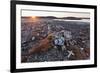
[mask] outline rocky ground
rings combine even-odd
[[[43,22],[43,20],[41,21],[39,21],[35,23],[36,22],[29,22],[25,21],[25,23],[22,22],[21,28],[22,26],[21,33],[21,62],[37,62],[52,61],[57,61],[78,60],[84,60],[89,59],[90,55],[90,44],[89,40],[90,41],[89,37],[90,33],[89,32],[90,28],[89,27],[89,23],[83,23],[79,24],[71,22],[55,21],[47,21],[47,20]],[[60,29],[60,25],[61,27],[62,25],[61,29],[63,26],[63,29],[70,31],[71,31],[72,35],[73,36],[71,40],[67,41],[66,49],[62,51],[63,50],[58,50],[58,48],[51,47],[47,49],[47,50],[43,52],[44,51],[38,51],[40,52],[33,53],[29,55],[28,54],[29,49],[33,48],[34,46],[38,47],[35,45],[40,43],[39,42],[40,40],[45,38],[47,35],[47,27],[48,23],[52,28],[52,30]],[[74,55],[70,55],[70,57],[68,57],[69,53],[69,51],[71,51],[75,54]],[[33,35],[34,36],[36,37],[35,40],[32,40]],[[83,50],[79,49],[81,48],[85,48]],[[39,37],[37,33],[41,34],[39,35]],[[58,26],[59,24],[59,28]]]
[[[62,52],[57,49],[53,48],[51,50],[51,48],[46,52],[42,52],[34,54],[31,55],[27,60],[27,62],[38,62],[51,61],[62,61],[67,60],[67,55],[68,55],[67,51],[62,51]]]

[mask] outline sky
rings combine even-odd
[[[40,11],[42,10],[37,11],[33,10],[22,10],[21,15],[24,16],[49,16],[62,17],[80,17],[89,18],[90,17],[90,13],[76,12],[72,12],[62,11],[56,12],[58,11]]]

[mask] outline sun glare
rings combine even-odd
[[[36,19],[36,16],[32,16],[32,19]]]

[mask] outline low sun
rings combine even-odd
[[[36,19],[36,16],[32,16],[33,19]]]

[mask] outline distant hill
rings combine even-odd
[[[91,19],[90,18],[78,17],[64,17],[60,19],[64,19],[75,20],[87,19]]]
[[[60,19],[64,19],[75,20],[81,20],[83,18],[73,17],[64,17]]]
[[[73,20],[77,20],[86,19],[90,19],[90,18],[78,17],[61,17],[49,16],[37,16],[37,18],[41,18],[50,19],[64,19]],[[31,18],[31,16],[22,16],[22,18]]]
[[[45,17],[42,16],[37,18],[44,18],[53,19],[57,19],[57,17],[51,16],[43,16]]]

